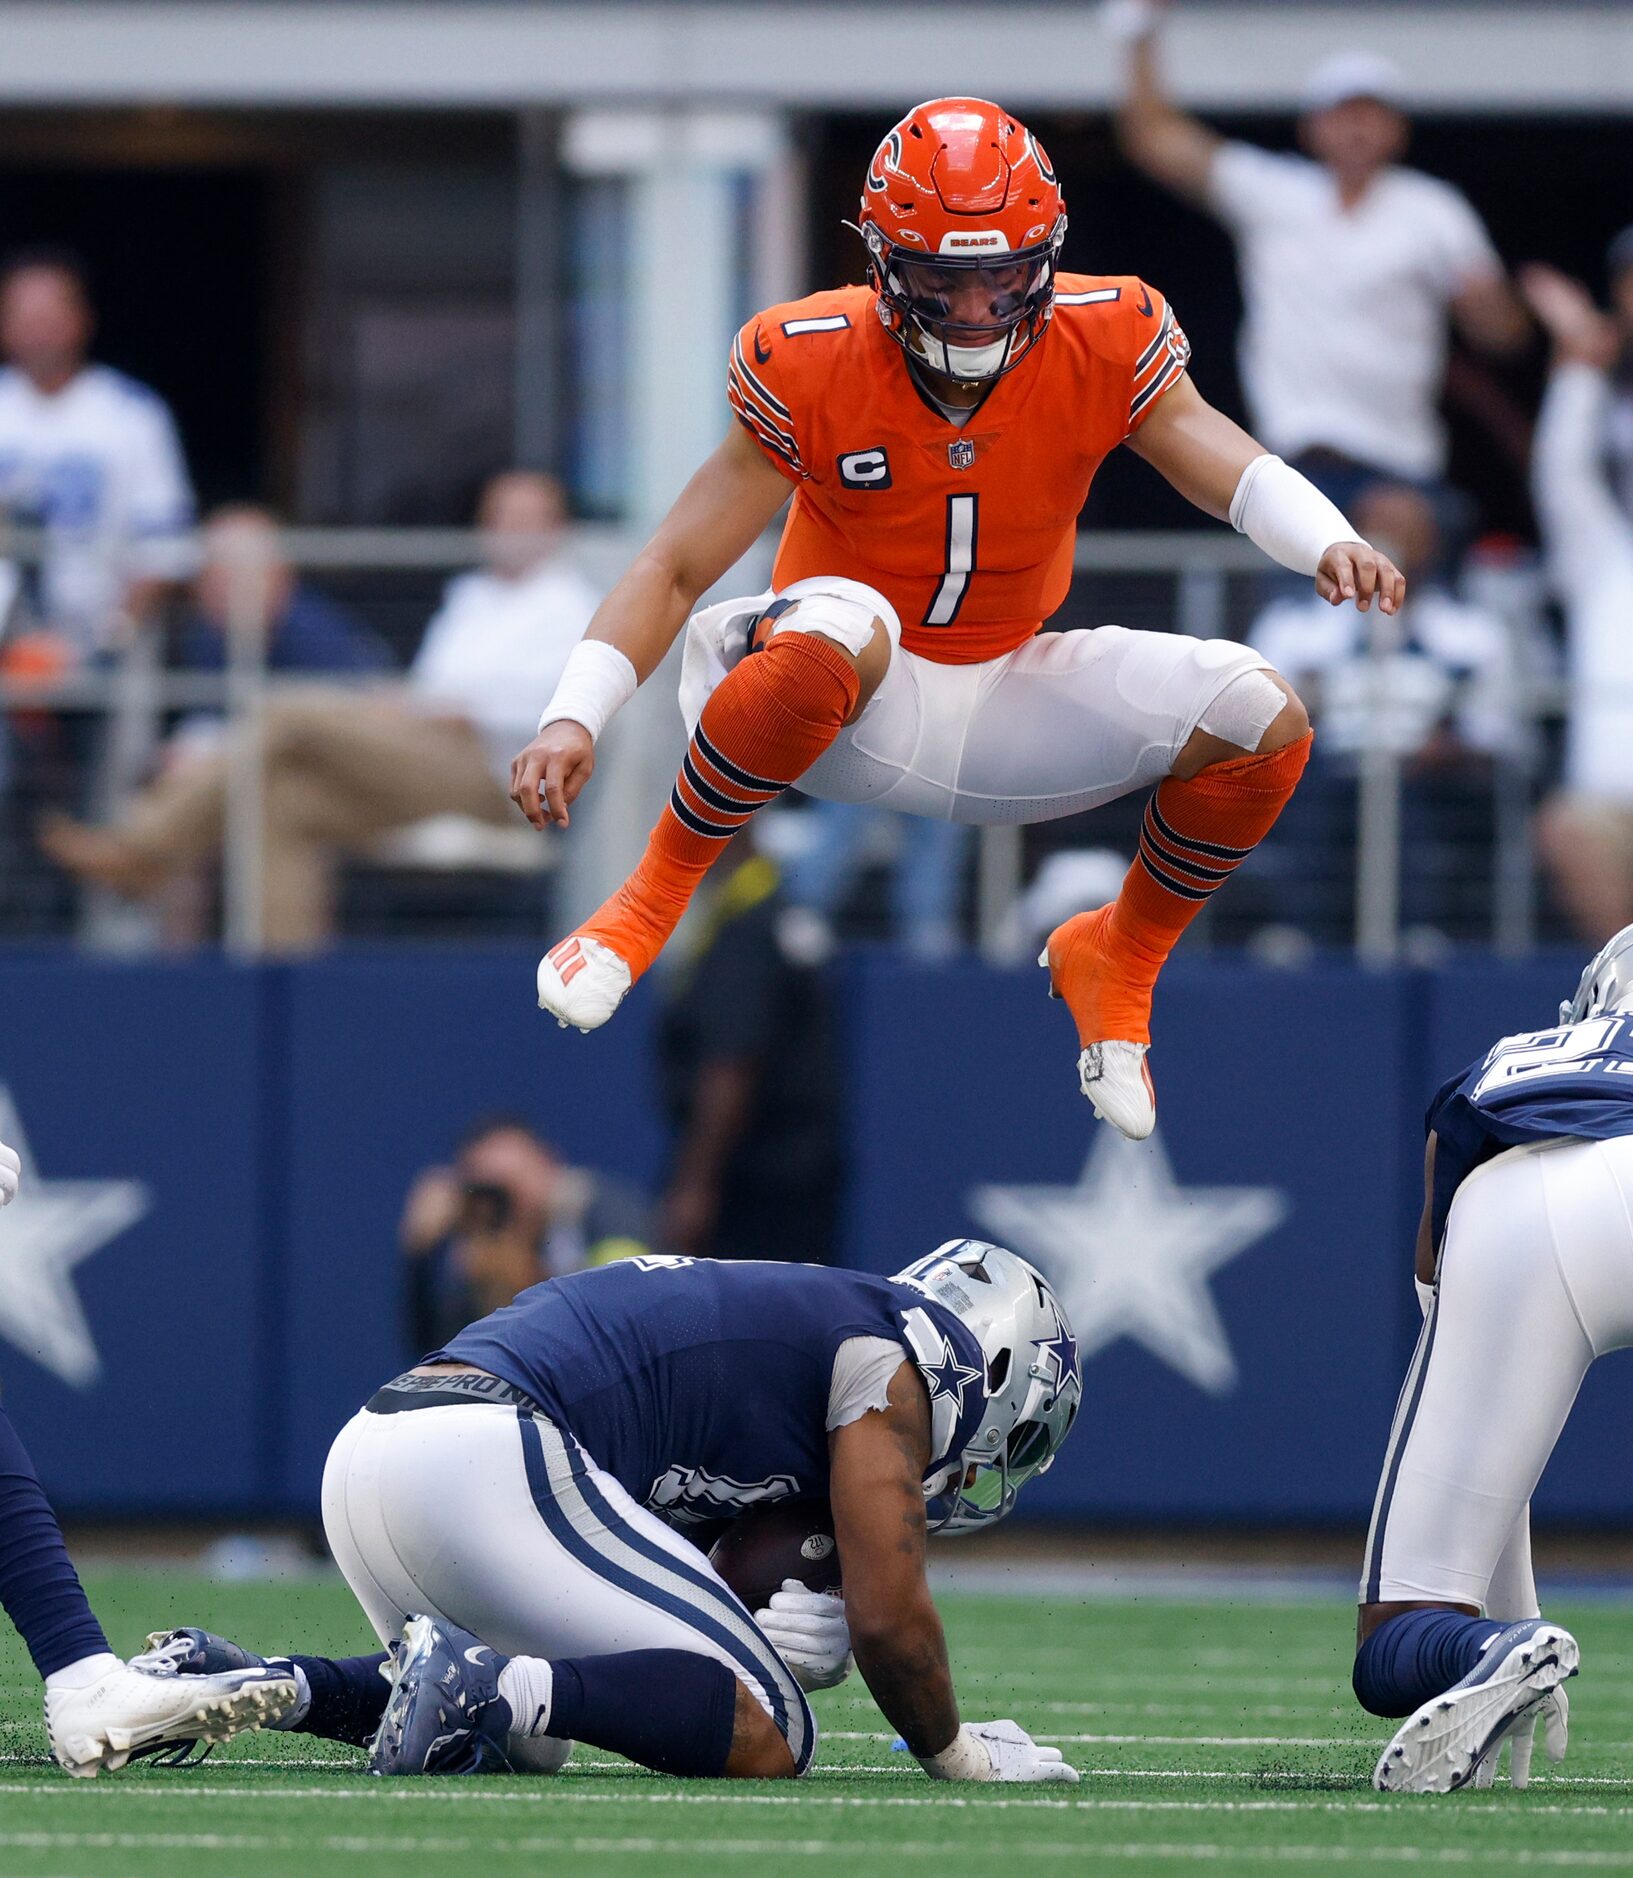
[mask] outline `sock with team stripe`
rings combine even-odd
[[[24,1446],[6,1412],[0,1408],[0,1604],[21,1635],[42,1678],[49,1678],[89,1658],[109,1656],[109,1645],[68,1556],[58,1523]]]
[[[743,658],[715,690],[704,708],[667,806],[649,839],[645,854],[626,882],[557,951],[588,935],[611,947],[639,978],[666,943],[706,871],[752,815],[794,783],[833,742],[856,706],[861,683],[855,665],[837,645],[814,633],[785,630],[772,635],[761,649]]]
[[[1048,952],[1054,986],[1072,1010],[1082,1045],[1112,1039],[1148,1045],[1151,995],[1161,969],[1184,930],[1269,831],[1304,771],[1313,738],[1309,734],[1271,753],[1257,753],[1211,765],[1189,779],[1169,777],[1160,784],[1147,805],[1137,853],[1115,903],[1071,919],[1051,936]]]
[[[1381,1717],[1396,1718],[1410,1715],[1420,1706],[1463,1680],[1473,1669],[1486,1648],[1506,1626],[1444,1607],[1426,1607],[1405,1611],[1380,1626],[1359,1646],[1351,1681],[1357,1699],[1366,1711]]]

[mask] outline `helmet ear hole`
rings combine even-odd
[[[1007,1382],[1011,1366],[1011,1352],[1007,1346],[999,1350],[990,1360],[988,1366],[988,1383],[987,1392],[989,1396],[997,1394]]]

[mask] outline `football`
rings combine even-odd
[[[712,1548],[709,1557],[722,1578],[752,1612],[763,1609],[785,1580],[794,1579],[812,1591],[838,1590],[841,1584],[840,1564],[830,1510],[825,1500],[791,1499],[749,1511],[737,1518]]]

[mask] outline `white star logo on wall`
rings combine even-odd
[[[1281,1224],[1289,1209],[1284,1193],[1269,1187],[1180,1187],[1158,1134],[1137,1144],[1102,1126],[1075,1186],[981,1186],[968,1195],[969,1211],[996,1240],[1038,1265],[1059,1293],[1084,1359],[1126,1335],[1210,1394],[1226,1394],[1237,1381],[1236,1363],[1206,1280],[1213,1272]]]
[[[9,1090],[0,1085],[0,1137],[16,1149],[23,1169],[17,1198],[0,1213],[0,1335],[67,1384],[88,1389],[100,1375],[100,1359],[73,1282],[73,1269],[146,1214],[152,1201],[144,1183],[127,1180],[46,1180],[36,1166]]]

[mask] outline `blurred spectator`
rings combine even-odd
[[[82,265],[68,253],[42,249],[15,254],[0,269],[0,469],[0,509],[12,524],[45,529],[49,540],[43,566],[22,568],[16,626],[48,635],[62,664],[76,663],[109,643],[121,618],[147,616],[166,586],[187,574],[195,503],[171,413],[155,391],[107,367],[86,362],[94,321]]]
[[[824,1263],[834,1258],[840,1178],[837,1060],[829,998],[819,973],[792,958],[779,929],[787,911],[775,862],[756,852],[745,830],[718,860],[681,928],[658,1028],[658,1075],[673,1142],[661,1205],[661,1228],[666,1248],[682,1254]]]
[[[1633,238],[1622,236],[1610,251],[1617,318],[1601,314],[1584,287],[1549,268],[1530,267],[1521,281],[1533,310],[1552,338],[1555,357],[1537,428],[1533,460],[1533,495],[1554,586],[1565,607],[1568,699],[1563,784],[1538,816],[1539,844],[1558,896],[1581,937],[1596,945],[1633,918],[1633,521],[1607,474],[1607,454],[1619,426],[1613,372],[1633,354]]]
[[[1524,733],[1517,702],[1511,634],[1505,620],[1458,600],[1430,577],[1440,548],[1434,509],[1422,492],[1405,485],[1374,484],[1354,504],[1353,520],[1366,538],[1382,545],[1408,576],[1408,599],[1398,615],[1331,607],[1317,598],[1275,601],[1249,630],[1248,641],[1309,700],[1323,758],[1353,759],[1369,748],[1383,748],[1419,762],[1455,763],[1470,755],[1491,756],[1513,747]]]
[[[263,937],[270,952],[310,952],[332,937],[337,874],[343,856],[367,851],[381,836],[434,815],[457,814],[506,828],[513,823],[508,790],[509,757],[533,732],[537,698],[547,697],[597,604],[597,593],[583,576],[559,559],[566,511],[558,484],[543,475],[511,471],[490,481],[478,510],[487,566],[452,581],[402,687],[359,695],[335,687],[308,686],[270,700],[262,716],[263,810]],[[220,852],[234,733],[208,759],[170,767],[109,828],[92,828],[58,815],[42,823],[41,844],[52,860],[82,878],[134,897],[151,896],[170,876]]]
[[[1527,747],[1511,628],[1505,619],[1464,602],[1435,584],[1432,571],[1441,553],[1434,507],[1425,492],[1407,485],[1375,484],[1356,501],[1351,518],[1408,574],[1408,600],[1396,616],[1331,607],[1315,598],[1274,601],[1251,628],[1247,638],[1307,699],[1317,730],[1312,763],[1260,872],[1274,883],[1276,921],[1325,935],[1352,917],[1352,869],[1325,870],[1354,840],[1359,760],[1369,750],[1385,749],[1403,760],[1401,886],[1404,923],[1440,932],[1462,924],[1458,901],[1471,850],[1490,842],[1490,759]],[[1490,866],[1487,852],[1473,871]]]
[[[1443,477],[1447,444],[1437,407],[1445,367],[1448,315],[1469,344],[1496,355],[1522,347],[1529,327],[1481,220],[1464,197],[1446,182],[1400,165],[1410,134],[1400,73],[1385,59],[1365,52],[1342,52],[1320,63],[1306,81],[1298,134],[1307,156],[1274,153],[1222,138],[1176,106],[1159,77],[1156,40],[1164,7],[1156,0],[1112,0],[1107,22],[1130,44],[1129,84],[1117,118],[1121,148],[1139,169],[1219,217],[1236,240],[1246,314],[1240,340],[1241,377],[1256,435],[1346,506],[1378,474],[1428,485]]]
[[[206,520],[202,532],[203,561],[191,585],[191,607],[178,628],[174,664],[186,670],[221,671],[229,664],[231,631],[236,626],[253,634],[260,642],[266,668],[282,673],[362,675],[390,671],[391,657],[385,645],[345,608],[299,577],[278,546],[279,519],[268,510],[246,503],[217,508]]]
[[[926,962],[947,958],[960,948],[959,914],[964,860],[969,850],[972,829],[957,823],[895,813],[882,807],[812,801],[799,820],[808,844],[784,863],[784,886],[789,904],[812,920],[811,943],[818,954],[832,947],[834,926],[868,858],[873,835],[880,829],[895,836],[899,845],[890,865],[889,890],[894,936],[909,954]]]
[[[500,1115],[482,1120],[464,1136],[453,1165],[423,1169],[410,1187],[398,1233],[407,1273],[407,1326],[414,1351],[433,1350],[467,1324],[509,1302],[522,1289],[557,1275],[650,1250],[649,1208],[635,1189],[611,1177],[567,1164],[524,1118]]]

